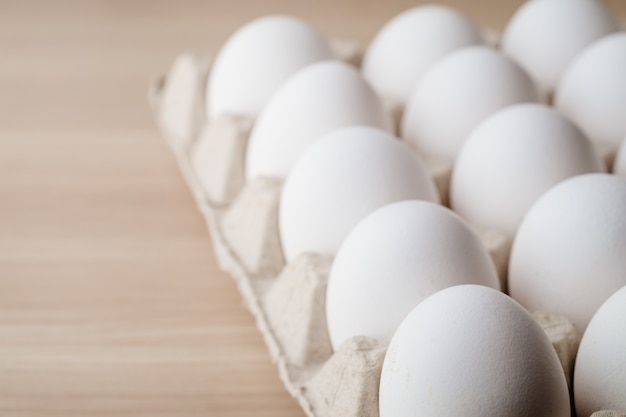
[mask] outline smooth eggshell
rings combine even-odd
[[[408,140],[415,149],[424,154],[454,159],[466,138],[479,123],[492,113],[506,106],[518,103],[539,101],[539,95],[536,87],[525,72],[504,55],[488,47],[468,47],[449,54],[432,67],[413,91],[407,105],[402,121],[401,136]]]
[[[626,137],[623,141],[615,160],[613,167],[613,172],[618,175],[626,176]]]
[[[551,108],[541,104],[520,104],[505,108],[491,115],[472,132],[459,153],[454,168],[450,190],[451,208],[471,223],[498,229],[513,237],[524,216],[532,204],[546,191],[554,185],[569,177],[590,172],[604,172],[605,168],[588,139],[574,124]]]
[[[524,309],[508,296],[486,286],[462,285],[441,290],[420,303],[404,320],[393,337],[384,360],[380,384],[379,403],[380,417],[439,416],[489,417],[570,417],[570,403],[566,379],[555,351],[543,330]]]
[[[255,118],[279,86],[293,74],[302,68],[317,61],[333,59],[333,54],[326,40],[317,30],[301,20],[286,16],[267,16],[252,21],[235,32],[222,47],[215,60],[208,79],[206,97],[206,111],[209,119],[214,119],[222,115],[231,115]]]
[[[604,302],[593,317],[583,336],[577,355],[574,378],[574,394],[577,417],[589,417],[594,411],[605,410],[614,410],[626,414],[626,287],[622,287]]]
[[[380,95],[393,100],[404,105],[408,99],[411,92],[430,66],[449,53],[462,47],[484,43],[479,28],[467,17],[455,9],[444,5],[423,5],[407,10],[390,20],[377,34],[367,50],[361,67],[365,78]]]
[[[324,134],[342,127],[354,125],[366,125],[390,131],[393,127],[390,116],[381,103],[378,97],[356,69],[347,64],[336,61],[328,61],[311,65],[295,74],[280,88],[260,114],[254,126],[250,136],[246,158],[246,176],[248,180],[258,177],[271,177],[284,178],[296,161],[312,143]]]
[[[605,37],[596,41],[582,51],[569,67],[558,86],[555,97],[555,104],[557,109],[576,122],[592,141],[606,145],[616,151],[626,135],[626,67],[626,32],[620,32]]]
[[[600,0],[543,0],[541,1],[528,1],[519,8],[509,22],[503,35],[501,43],[503,51],[525,69],[544,91],[553,91],[561,77],[578,53],[595,40],[618,30],[619,25],[616,19]]]
[[[284,256],[288,262],[305,252],[314,252],[333,256],[345,238],[355,225],[371,212],[383,206],[397,201],[414,199],[438,202],[439,198],[433,181],[417,158],[406,145],[386,132],[367,127],[349,127],[332,132],[320,139],[307,150],[287,178],[282,192],[279,210],[279,229]]]
[[[481,242],[462,219],[445,207],[425,201],[401,201],[378,209],[364,219],[352,230],[339,249],[329,276],[326,301],[326,315],[331,342],[335,350],[345,341],[354,336],[365,335],[388,343],[403,319],[421,301],[437,291],[450,286],[462,284],[477,284],[499,289],[499,279],[492,260]]]
[[[598,308],[612,293],[626,284],[626,178],[608,174],[586,174],[568,179],[554,186],[535,202],[521,224],[513,244],[509,268],[509,294],[531,311],[541,310],[559,314],[568,317],[582,332]]]

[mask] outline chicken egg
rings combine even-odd
[[[407,146],[388,133],[368,127],[354,126],[333,131],[321,138],[309,148],[287,177],[282,191],[279,209],[279,233],[286,262],[292,261],[299,255],[306,252],[334,255],[347,235],[357,223],[374,210],[393,202],[413,199],[439,202],[439,196],[433,181],[417,158]]]
[[[528,1],[519,8],[509,22],[503,35],[501,44],[504,52],[525,69],[544,91],[552,93],[566,69],[578,53],[595,40],[619,30],[619,23],[601,1],[593,0],[543,0],[541,1]]]
[[[490,116],[473,131],[461,149],[454,166],[450,190],[451,207],[470,223],[495,228],[513,237],[521,221],[533,202],[554,185],[571,176],[593,172],[604,172],[605,168],[590,142],[574,124],[551,108],[540,104],[519,104],[502,109]]]
[[[342,127],[354,125],[365,125],[391,131],[392,123],[390,116],[381,103],[378,97],[354,67],[338,61],[327,61],[314,64],[303,69],[291,77],[275,94],[260,114],[252,130],[249,140],[245,164],[245,173],[248,180],[259,177],[284,178],[298,158],[302,156],[307,147],[324,134]]]
[[[601,304],[614,292],[626,284],[626,178],[608,174],[584,174],[566,180],[552,187],[533,204],[520,226],[513,243],[509,267],[509,294],[530,311],[547,311],[566,316],[582,331]]]
[[[255,118],[280,85],[298,70],[317,61],[333,59],[334,56],[326,40],[318,31],[302,20],[287,16],[267,16],[252,21],[242,27],[229,38],[216,57],[208,79],[206,95],[206,109],[209,120],[225,114]]]
[[[459,284],[479,284],[499,289],[499,279],[492,261],[481,242],[461,218],[443,206],[424,201],[402,201],[385,206],[371,213],[352,230],[339,249],[329,275],[326,302],[326,314],[330,339],[335,350],[349,338],[361,335],[388,342],[403,319],[418,303],[440,289]]]
[[[626,63],[626,32],[620,32],[600,39],[594,42],[582,51],[568,68],[557,88],[555,98],[555,105],[557,109],[577,123],[592,141],[605,145],[616,151],[626,135]]]
[[[566,379],[555,350],[543,330],[524,309],[507,295],[488,287],[473,285],[460,285],[441,290],[427,298],[411,311],[401,324],[392,339],[384,359],[379,391],[379,405],[380,417],[439,416],[489,417],[570,417],[570,401]]]
[[[536,87],[526,73],[509,59],[500,53],[488,47],[468,47],[449,54],[430,69],[413,91],[409,100],[402,120],[401,135],[419,152],[453,160],[471,131],[483,120],[492,113],[506,106],[518,103],[539,101],[539,95]]]
[[[430,66],[447,54],[462,47],[484,43],[479,28],[467,17],[453,8],[443,5],[424,5],[407,10],[390,20],[378,33],[365,53],[362,66],[363,75],[380,96],[389,98],[402,105],[406,103],[412,90]]]
[[[622,287],[605,301],[592,318],[582,338],[576,358],[574,378],[574,394],[577,417],[587,417],[596,411],[605,410],[613,410],[626,414],[626,287]]]

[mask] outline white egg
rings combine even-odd
[[[509,268],[509,294],[531,311],[541,310],[559,314],[568,317],[582,332],[598,308],[612,293],[626,284],[626,178],[608,174],[585,174],[568,179],[554,186],[535,202],[521,224],[513,244]]]
[[[401,322],[414,307],[430,295],[446,287],[462,284],[477,284],[499,289],[499,279],[491,258],[480,241],[461,218],[445,207],[425,201],[403,201],[385,206],[371,213],[353,229],[340,247],[332,267],[327,288],[326,306],[328,329],[332,345],[335,350],[345,341],[354,336],[365,335],[388,343]]]
[[[380,384],[379,401],[380,417],[439,416],[488,417],[570,417],[570,402],[566,379],[555,351],[543,330],[524,309],[508,296],[487,286],[461,285],[441,290],[420,303],[404,320],[393,337],[384,360]]]
[[[465,140],[472,130],[489,115],[503,107],[518,103],[539,101],[539,95],[536,87],[525,72],[504,55],[488,47],[469,47],[449,54],[432,67],[413,91],[407,105],[402,122],[401,135],[411,143],[413,147],[421,153],[454,159]]]
[[[618,148],[626,135],[626,75],[626,32],[619,32],[596,41],[579,54],[564,75],[556,91],[555,102],[557,109],[576,122],[592,141],[604,144],[614,150]]]
[[[250,135],[246,157],[245,171],[248,180],[259,177],[269,177],[284,178],[295,162],[314,141],[324,134],[342,127],[354,125],[366,125],[390,131],[392,127],[390,116],[383,106],[375,93],[354,67],[337,61],[327,61],[314,64],[298,72],[285,83],[271,99],[259,116]]]
[[[302,253],[311,252],[334,255],[345,238],[355,225],[373,211],[392,202],[414,199],[438,202],[439,198],[433,181],[411,150],[403,143],[386,132],[367,127],[350,127],[334,131],[326,135],[309,148],[286,179],[281,196],[279,211],[279,231],[285,259],[290,262]]]
[[[522,66],[544,91],[552,92],[565,71],[578,53],[595,40],[620,29],[618,22],[602,2],[595,0],[543,0],[526,2],[518,9],[508,24],[502,38],[501,46],[505,53]]]
[[[490,116],[473,131],[462,148],[455,162],[450,191],[451,208],[471,223],[495,228],[513,237],[524,216],[532,204],[549,188],[568,177],[591,172],[604,172],[605,168],[588,139],[573,123],[549,107],[538,104],[519,104],[502,109]]]
[[[614,163],[613,168],[613,172],[618,175],[626,176],[626,137],[622,142]]]
[[[368,48],[363,59],[362,70],[365,78],[380,95],[393,100],[404,105],[414,87],[430,67],[445,55],[462,47],[484,43],[479,29],[472,21],[460,12],[448,6],[440,5],[423,5],[408,10],[398,15],[388,22],[378,33]]]
[[[316,61],[334,59],[333,54],[327,42],[319,32],[305,22],[295,18],[286,16],[269,16],[254,20],[241,28],[230,37],[217,55],[208,79],[206,97],[207,118],[212,119],[224,114],[250,117],[255,118],[260,111],[281,84],[298,70]]]
[[[582,338],[576,358],[574,378],[574,393],[576,413],[578,417],[587,417],[596,411],[605,410],[613,410],[626,414],[626,287],[622,287],[604,302],[593,317]]]

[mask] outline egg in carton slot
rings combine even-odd
[[[333,257],[312,253],[303,254],[289,264],[285,264],[278,231],[278,209],[282,180],[270,178],[261,178],[246,182],[244,172],[244,157],[253,120],[241,117],[223,116],[210,123],[206,121],[204,105],[204,89],[210,68],[210,60],[185,53],[177,59],[168,73],[153,85],[149,98],[158,122],[179,163],[182,172],[207,223],[219,266],[235,279],[247,307],[253,315],[287,390],[299,403],[307,415],[313,417],[354,416],[377,416],[379,383],[383,361],[387,346],[376,339],[360,336],[352,337],[333,353],[326,326],[325,297],[328,276]],[[535,318],[546,332],[557,352],[569,382],[581,333],[566,318],[538,312]],[[498,270],[501,280],[505,283],[510,240],[505,234],[489,228],[474,226],[475,231],[487,248]],[[446,194],[450,178],[451,164],[441,157],[424,158],[442,196]],[[362,48],[353,42],[335,42],[335,50],[344,61],[358,66],[362,57]],[[401,107],[388,100],[389,110],[399,115]]]

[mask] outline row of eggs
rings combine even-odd
[[[589,328],[600,327],[582,342],[589,347],[577,366],[575,399],[580,417],[603,407],[626,410],[626,372],[604,373],[609,365],[626,362],[625,290],[615,293],[626,281],[626,179],[602,173],[607,169],[595,152],[592,141],[616,150],[626,133],[626,33],[619,33],[616,21],[601,3],[591,0],[534,0],[523,4],[504,32],[501,52],[487,46],[478,27],[458,11],[444,6],[419,6],[392,19],[376,36],[365,55],[361,72],[335,60],[325,39],[307,24],[289,17],[266,17],[248,24],[232,36],[215,60],[207,86],[206,104],[209,120],[228,113],[256,119],[246,154],[246,177],[286,178],[280,202],[279,223],[282,246],[287,262],[308,251],[336,255],[329,279],[326,302],[329,335],[335,349],[353,335],[366,335],[390,342],[380,386],[380,415],[456,415],[462,408],[464,415],[569,415],[569,393],[555,352],[525,310],[502,293],[492,261],[465,221],[499,229],[514,239],[509,272],[509,293],[529,310],[545,310],[564,314],[583,331],[602,303],[614,293],[623,300],[601,308]],[[420,153],[455,160],[450,192],[452,212],[442,206],[434,183],[411,147]],[[401,142],[393,136],[394,124],[379,96],[405,107],[400,129]],[[615,163],[616,172],[626,173],[626,145]],[[541,103],[554,93],[556,110]]]

